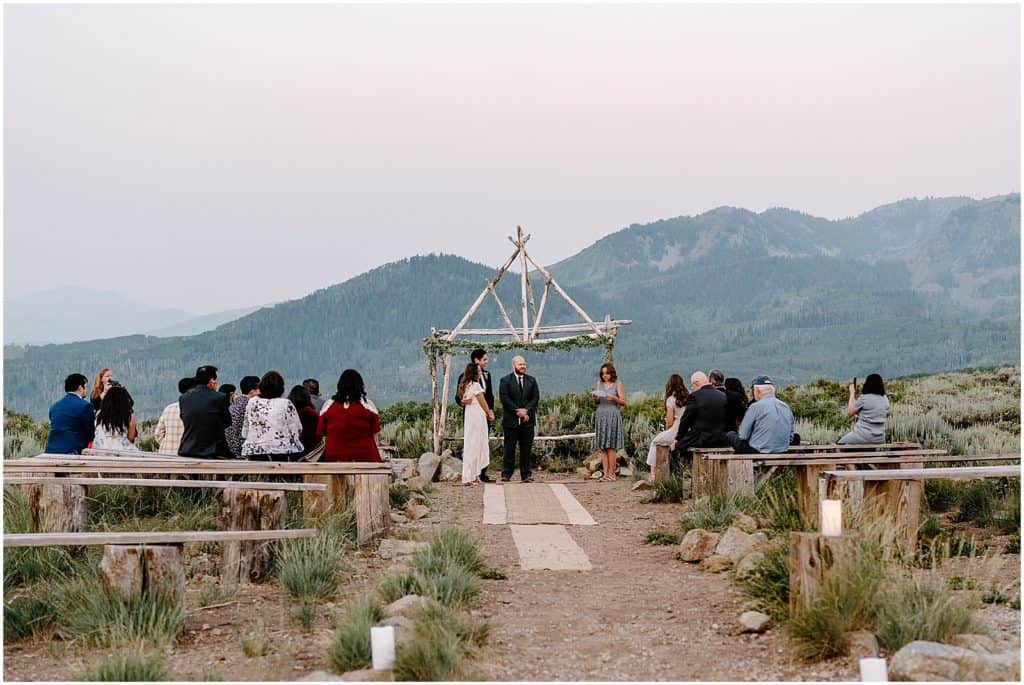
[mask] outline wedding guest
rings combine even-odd
[[[696,371],[691,376],[690,387],[691,391],[686,403],[685,411],[672,446],[674,466],[680,465],[678,459],[689,460],[689,449],[695,447],[715,447],[725,445],[724,436],[721,430],[724,422],[727,399],[724,393],[714,388],[709,382],[707,375],[701,371]]]
[[[94,378],[91,391],[90,400],[95,411],[99,411],[102,400],[114,379],[112,370],[104,367],[98,371]]]
[[[245,408],[250,398],[258,396],[260,377],[250,375],[242,378],[239,384],[240,392],[236,393],[236,398],[229,406],[229,413],[231,421],[225,432],[226,440],[231,455],[236,458],[241,457],[241,452],[243,441],[241,433],[245,415]]]
[[[271,370],[264,374],[259,383],[259,395],[248,400],[241,432],[243,440],[241,456],[252,460],[273,461],[297,461],[303,454],[304,449],[301,439],[302,425],[295,407],[287,398],[283,397],[285,384],[283,376],[279,372]]]
[[[138,451],[138,447],[134,444],[137,437],[137,431],[133,413],[133,402],[127,390],[120,386],[111,386],[106,392],[102,400],[100,410],[96,415],[96,427],[93,445],[95,449],[126,451]]]
[[[653,470],[658,445],[670,446],[678,430],[679,423],[684,413],[686,401],[689,396],[684,380],[679,374],[671,374],[665,386],[665,405],[666,417],[665,421],[666,429],[654,438],[649,449],[647,463]]]
[[[154,430],[154,437],[159,446],[158,453],[173,455],[177,455],[184,430],[184,425],[181,419],[179,402],[175,400],[164,408]],[[190,391],[195,387],[195,377],[187,377],[179,380],[178,385],[179,398]]]
[[[860,399],[855,397],[855,382],[849,384],[848,415],[856,420],[854,428],[839,439],[838,444],[880,444],[885,442],[885,428],[890,402],[886,395],[882,377],[874,372],[866,378],[862,386]]]
[[[727,431],[736,430],[742,421],[746,411],[748,403],[746,394],[742,382],[737,378],[726,378],[723,385],[723,390],[727,397],[725,425]]]
[[[291,390],[288,397],[298,413],[301,425],[300,439],[303,446],[303,453],[307,453],[319,444],[320,440],[317,430],[319,415],[311,402],[311,394],[305,385],[296,385]]]
[[[304,387],[308,390],[311,396],[311,404],[318,414],[321,412],[325,401],[320,395],[320,388],[318,380],[314,378],[307,378],[302,383]]]
[[[341,374],[337,384],[337,391],[319,418],[317,434],[325,439],[325,444],[322,461],[363,462],[382,462],[374,437],[381,430],[378,410],[366,395],[364,383],[360,374],[351,368]]]
[[[236,393],[236,386],[232,384],[222,384],[218,390],[220,393],[224,394],[228,397],[228,401],[229,405],[234,401]]]
[[[767,375],[759,375],[752,383],[755,402],[750,405],[738,430],[729,432],[725,437],[737,453],[781,454],[786,452],[792,441],[794,423],[792,411],[788,405],[775,397],[775,388],[772,380]]]
[[[622,383],[618,379],[615,367],[610,363],[605,363],[600,368],[598,381],[592,394],[597,409],[595,417],[595,447],[602,451],[603,476],[601,481],[612,482],[616,480],[617,468],[617,451],[624,448],[624,431],[619,407],[627,404]]]
[[[217,459],[227,458],[230,454],[225,437],[225,431],[231,421],[227,399],[225,395],[216,391],[218,376],[217,366],[205,365],[198,368],[195,375],[196,387],[179,398],[180,414],[184,426],[184,430],[178,452],[180,456]]]
[[[88,379],[82,373],[72,373],[64,381],[65,395],[51,406],[49,412],[50,428],[44,451],[49,454],[79,454],[95,437],[95,413],[91,403],[86,399]]]

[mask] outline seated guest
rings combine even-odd
[[[849,387],[848,415],[857,419],[854,428],[839,439],[838,444],[880,444],[885,442],[885,426],[890,403],[886,395],[882,377],[878,374],[870,374],[863,384],[860,398],[855,398],[855,384],[851,383]]]
[[[309,392],[311,396],[311,404],[318,414],[319,414],[323,407],[325,401],[320,395],[320,388],[318,380],[313,378],[308,378],[303,381],[303,385]]]
[[[755,378],[753,382],[753,393],[756,401],[749,406],[738,430],[728,433],[726,437],[737,453],[781,454],[787,451],[793,437],[794,420],[792,412],[788,405],[775,397],[775,389],[772,381],[768,376],[762,375]]]
[[[241,379],[239,386],[240,392],[236,394],[234,401],[230,403],[229,412],[232,421],[226,431],[226,439],[231,455],[236,458],[241,457],[241,452],[243,441],[241,433],[245,414],[245,408],[250,398],[254,397],[259,395],[259,386],[260,378],[255,376],[246,376]]]
[[[216,391],[217,383],[217,367],[205,365],[197,369],[195,378],[197,387],[179,398],[180,414],[184,429],[178,452],[180,456],[203,458],[228,458],[229,452],[225,437],[225,430],[230,424],[230,415],[226,396]]]
[[[49,413],[50,428],[44,452],[50,454],[79,454],[95,437],[95,414],[92,404],[86,399],[88,379],[83,374],[75,373],[68,376],[64,381],[65,395],[51,406]]]
[[[137,431],[133,413],[133,402],[127,390],[119,385],[114,385],[109,388],[103,397],[100,410],[96,415],[96,427],[93,447],[97,449],[127,451],[138,451],[138,447],[134,443],[137,437]]]
[[[297,461],[303,454],[303,445],[300,438],[302,427],[297,411],[291,401],[283,397],[285,382],[281,374],[272,370],[264,374],[259,383],[259,395],[249,399],[246,405],[241,435],[243,439],[241,454],[243,458],[264,461]]]
[[[655,465],[656,454],[658,445],[670,445],[675,437],[678,430],[678,426],[684,412],[686,400],[688,399],[689,393],[681,376],[677,374],[671,374],[666,384],[665,391],[666,430],[656,436],[650,445],[647,463],[652,469]]]
[[[319,414],[312,404],[310,391],[303,385],[296,385],[291,390],[288,397],[298,413],[302,428],[300,438],[306,454],[320,443],[320,439],[317,433]]]
[[[236,387],[232,384],[222,384],[218,390],[220,393],[224,394],[228,397],[228,401],[229,405],[234,402],[236,391]]]
[[[673,453],[684,459],[688,459],[690,447],[715,447],[725,445],[722,430],[726,410],[727,400],[725,394],[712,386],[705,373],[698,371],[691,375],[691,391],[672,446]]]
[[[343,372],[337,384],[337,391],[319,419],[317,435],[326,438],[322,461],[382,462],[374,437],[380,430],[380,421],[376,407],[366,397],[363,380],[358,372],[349,368]]]
[[[748,403],[746,393],[741,381],[737,378],[726,378],[723,387],[727,397],[726,422],[727,431],[725,432],[736,430],[744,417]]]
[[[173,455],[177,455],[184,429],[180,414],[180,405],[177,400],[164,408],[154,430],[154,436],[159,446],[158,453]],[[195,387],[195,377],[187,377],[179,380],[178,385],[179,398]]]

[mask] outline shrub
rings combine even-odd
[[[1010,537],[1005,547],[1005,552],[1009,554],[1020,554],[1020,533],[1019,531]]]
[[[340,621],[329,650],[328,656],[334,670],[340,674],[365,667],[371,663],[372,656],[370,634],[370,628],[383,619],[383,612],[371,596],[364,596],[353,603],[345,617]]]
[[[725,531],[731,524],[736,514],[754,510],[756,506],[755,501],[747,496],[722,492],[717,492],[694,501],[691,510],[682,518],[681,525],[684,531],[698,528],[710,531]]]
[[[252,658],[265,656],[270,653],[271,649],[270,641],[261,622],[254,631],[244,634],[240,638],[240,644],[243,652],[247,657]]]
[[[402,509],[408,501],[412,498],[412,491],[405,483],[393,483],[389,489],[389,499],[391,508]]]
[[[281,542],[276,560],[276,571],[278,579],[292,597],[302,600],[311,599],[327,599],[334,595],[346,570],[342,550],[330,535],[320,535],[316,538],[294,539]]]
[[[426,637],[443,633],[448,633],[456,637],[462,646],[462,651],[466,654],[472,653],[474,649],[485,645],[489,636],[490,627],[487,621],[474,619],[450,608],[435,602],[431,603],[419,610],[414,617],[414,633],[419,633]]]
[[[160,654],[129,653],[110,657],[98,665],[82,674],[78,679],[84,681],[129,682],[156,681],[170,680],[164,659]]]
[[[25,596],[19,596],[12,599],[4,605],[4,641],[17,640],[48,632],[57,620],[57,609],[53,597],[48,593]]]
[[[419,576],[411,573],[400,573],[392,572],[385,577],[379,586],[377,590],[382,602],[389,604],[409,594],[422,594],[424,591]]]
[[[941,528],[937,519],[933,516],[928,516],[921,524],[919,528],[919,535],[923,538],[936,538],[941,532]]]
[[[770,530],[780,533],[786,533],[790,531],[804,531],[808,530],[800,515],[796,491],[795,471],[791,469],[783,469],[771,477],[758,492],[757,499],[757,507],[762,518],[766,519]]]
[[[996,509],[996,495],[992,483],[988,481],[973,481],[960,492],[959,504],[959,511],[953,519],[957,522],[973,522],[979,525],[988,525],[993,522]]]
[[[70,583],[61,591],[62,599],[59,613],[64,621],[63,629],[73,636],[81,638],[85,644],[96,647],[125,646],[146,642],[158,647],[174,642],[184,626],[185,616],[175,597],[162,592],[146,591],[139,597],[126,602],[109,594],[102,587],[96,574],[81,580]]]
[[[486,563],[479,550],[478,544],[474,538],[468,534],[458,530],[449,528],[437,532],[432,538],[430,544],[429,555],[437,559],[457,565],[472,574],[478,573],[486,568]]]
[[[443,632],[434,636],[415,635],[397,647],[394,671],[395,680],[402,681],[435,682],[465,681],[471,679],[466,672],[466,664],[461,650],[462,646],[458,638],[447,633]]]
[[[924,489],[925,497],[929,510],[933,512],[944,512],[949,510],[958,500],[958,485],[953,481],[938,479],[933,480],[926,480],[924,484]]]
[[[651,494],[642,500],[643,503],[678,503],[683,502],[685,498],[684,491],[684,479],[682,475],[671,473],[653,480]]]
[[[447,606],[467,606],[473,602],[479,594],[481,589],[476,577],[464,568],[453,563],[432,559],[428,563],[424,563],[418,570],[423,588],[427,595]]]
[[[306,601],[302,601],[299,606],[291,610],[289,614],[290,618],[301,626],[305,631],[309,632],[312,628],[318,615],[318,608],[316,604]]]
[[[663,545],[678,545],[681,541],[681,537],[679,533],[668,531],[651,531],[646,534],[643,543],[662,546]]]
[[[975,578],[955,575],[947,578],[947,585],[952,590],[975,590],[980,589],[980,584]]]
[[[955,599],[948,588],[911,581],[905,581],[885,593],[883,601],[878,602],[878,619],[875,631],[881,644],[892,653],[911,641],[919,640],[946,642],[955,634],[976,632],[980,629],[975,624],[968,608]]]
[[[763,561],[744,579],[740,583],[745,595],[755,601],[757,610],[764,612],[777,621],[783,621],[789,617],[789,582],[790,572],[788,547],[784,545],[774,547],[765,553]]]
[[[41,581],[60,582],[73,575],[76,567],[75,559],[65,547],[13,547],[5,550],[3,562],[4,578],[4,590]],[[27,533],[31,531],[29,506],[20,489],[13,487],[5,487],[3,497],[4,533]]]

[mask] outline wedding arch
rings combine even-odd
[[[452,352],[467,352],[482,347],[495,354],[513,349],[521,349],[539,352],[585,348],[604,347],[606,361],[612,361],[618,327],[631,324],[632,320],[614,320],[607,314],[601,322],[595,322],[565,291],[555,280],[551,273],[532,258],[525,247],[531,236],[517,226],[516,238],[508,237],[515,248],[454,328],[448,329],[431,328],[430,336],[424,339],[423,350],[427,358],[432,384],[432,427],[434,452],[439,453],[446,423]],[[506,271],[519,260],[522,326],[514,324],[495,287]],[[542,318],[551,291],[560,296],[582,320],[576,323],[542,326]],[[473,329],[465,327],[489,295],[493,298],[505,324],[503,328]],[[529,274],[531,266],[544,278],[544,287],[537,307]],[[438,377],[439,366],[443,378],[440,397]]]

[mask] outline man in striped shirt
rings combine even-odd
[[[155,427],[154,436],[159,445],[158,453],[177,456],[184,430],[184,426],[180,416],[180,406],[177,400],[165,407]],[[196,382],[194,376],[180,379],[178,384],[179,398],[193,389]]]

